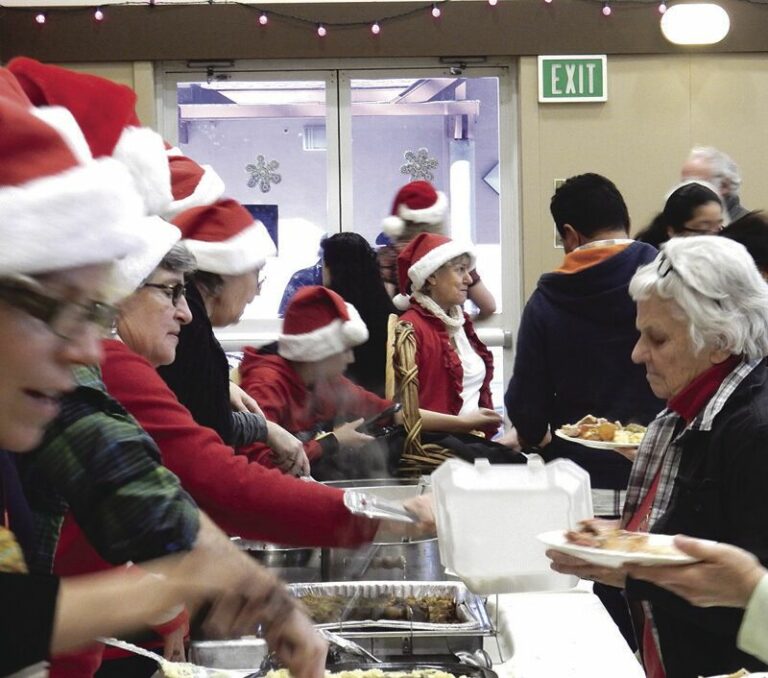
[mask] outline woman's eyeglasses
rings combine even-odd
[[[56,336],[66,340],[71,340],[83,332],[86,324],[93,324],[105,331],[111,330],[118,312],[116,308],[100,301],[90,300],[84,303],[61,299],[46,294],[39,282],[26,276],[15,276],[0,280],[0,299],[10,305],[45,323]]]
[[[177,306],[181,298],[185,296],[185,285],[182,283],[171,284],[149,283],[144,283],[141,287],[148,287],[161,290],[168,298],[171,302],[173,306]]]

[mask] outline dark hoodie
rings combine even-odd
[[[631,353],[639,335],[635,328],[636,308],[628,293],[628,285],[637,268],[653,260],[658,250],[644,243],[635,242],[620,252],[594,265],[574,273],[549,273],[542,276],[523,313],[519,330],[514,371],[505,396],[507,411],[521,438],[532,444],[541,440],[549,427],[553,432],[565,423],[573,423],[588,414],[628,423],[647,424],[665,405],[653,395],[646,379],[644,366],[632,364]],[[616,452],[590,449],[555,437],[544,453],[545,458],[564,457],[571,459],[590,472],[593,488],[626,489],[631,464]]]

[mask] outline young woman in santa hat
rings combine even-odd
[[[372,436],[358,430],[364,420],[391,408],[393,403],[361,388],[342,375],[354,358],[352,349],[368,339],[368,331],[355,308],[330,289],[318,286],[307,286],[298,291],[287,307],[282,331],[276,343],[259,349],[246,348],[241,368],[241,382],[244,389],[260,403],[266,417],[305,440],[304,448],[312,466],[312,474],[319,479],[378,477],[388,473],[386,460],[375,456],[375,451],[369,447],[367,455],[355,454],[373,440]],[[457,416],[421,409],[422,422],[424,431],[461,432],[498,427],[501,418],[492,410],[477,408]],[[261,443],[245,451],[253,461],[269,464],[269,450]],[[398,413],[381,420],[382,424],[401,423],[403,417]]]
[[[113,260],[131,253],[140,244],[129,228],[143,216],[145,207],[124,166],[111,159],[91,160],[74,122],[65,111],[33,111],[3,70],[0,76],[0,327],[0,449],[25,453],[40,442],[46,425],[57,415],[59,396],[73,388],[72,366],[99,362],[101,354],[98,329],[110,325],[115,311],[102,300],[109,294],[109,275]],[[13,461],[3,453],[0,457],[0,599],[4,613],[0,617],[0,674],[9,674],[44,660],[50,652],[77,646],[99,634],[123,633],[144,626],[148,620],[180,602],[200,604],[215,591],[194,558],[182,557],[143,565],[147,569],[88,576],[74,580],[27,574],[23,548],[33,548],[34,541],[28,506]],[[308,678],[322,673],[322,643],[318,643],[299,668]],[[316,643],[303,616],[290,632],[292,643]],[[238,621],[232,611],[217,603],[213,604],[225,625]],[[164,577],[147,576],[146,571],[160,572]],[[217,601],[230,606],[235,598]],[[41,120],[55,120],[56,129]],[[66,141],[58,130],[67,130]]]
[[[490,351],[477,336],[470,318],[462,309],[472,282],[471,272],[475,264],[475,257],[470,248],[441,235],[421,233],[406,246],[398,257],[398,270],[401,295],[395,298],[396,305],[410,305],[400,320],[411,322],[415,329],[417,348],[416,359],[419,372],[419,402],[425,408],[453,415],[462,415],[493,408],[490,385],[493,374],[493,361]],[[490,439],[498,431],[498,421],[482,428]]]
[[[448,200],[444,193],[436,190],[432,184],[422,179],[407,184],[398,191],[393,202],[390,216],[385,218],[382,223],[383,234],[391,241],[378,250],[378,256],[381,274],[390,295],[394,296],[398,290],[397,259],[400,252],[420,233],[428,233],[443,234],[448,216]],[[477,319],[482,319],[492,315],[496,309],[496,304],[492,294],[481,280],[475,269],[469,274],[473,277],[469,287],[468,297],[478,309]]]

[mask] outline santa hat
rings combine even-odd
[[[221,198],[225,189],[224,182],[210,165],[200,165],[183,154],[180,149],[173,147],[166,150],[170,168],[173,199],[171,203],[167,205],[162,213],[163,217],[170,220],[181,213],[192,208],[211,204]]]
[[[278,352],[284,359],[302,362],[315,362],[336,354],[346,351],[367,341],[369,334],[366,326],[355,308],[334,291],[321,286],[306,286],[299,289],[291,299],[285,311],[282,332],[278,337]]]
[[[405,185],[400,189],[395,197],[391,211],[391,216],[384,219],[382,223],[382,229],[389,237],[398,237],[403,234],[407,222],[430,224],[441,224],[445,219],[448,208],[448,202],[445,194],[437,190],[428,181],[418,180]]]
[[[181,232],[177,227],[157,216],[148,216],[134,224],[132,230],[140,241],[139,250],[117,261],[113,268],[109,288],[110,301],[114,303],[132,294],[152,273],[171,249],[181,239]]]
[[[173,221],[181,230],[183,241],[188,250],[196,257],[198,270],[225,275],[237,275],[262,267],[267,256],[273,256],[276,252],[275,246],[264,225],[253,217],[239,202],[231,199],[223,199],[211,205],[190,209],[177,216]]]
[[[83,132],[93,157],[112,156],[126,165],[130,172],[137,189],[143,196],[148,214],[161,214],[172,201],[169,167],[162,138],[149,128],[141,127],[135,112],[136,94],[128,87],[97,76],[77,72],[24,57],[17,57],[9,62],[8,69],[14,74],[23,90],[35,106],[62,106],[71,112]]]
[[[130,228],[144,213],[142,200],[133,188],[127,169],[110,158],[81,162],[58,131],[35,115],[34,110],[7,96],[0,96],[0,243],[0,275],[35,274],[112,261],[133,251],[138,243]]]
[[[400,294],[395,297],[394,302],[399,309],[403,310],[409,306],[409,296],[412,290],[418,291],[422,289],[428,277],[449,261],[462,255],[466,255],[470,258],[469,270],[475,268],[476,258],[470,245],[460,243],[440,234],[420,233],[400,252],[397,259],[398,279]]]

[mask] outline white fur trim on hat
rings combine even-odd
[[[31,108],[30,112],[36,117],[56,129],[78,161],[83,164],[92,160],[92,155],[86,139],[72,113],[66,108],[59,106],[44,106]]]
[[[278,354],[285,359],[300,362],[315,362],[350,349],[363,343],[369,339],[369,331],[354,306],[347,303],[346,307],[350,319],[347,322],[338,317],[330,323],[313,331],[301,334],[281,334],[278,338]]]
[[[420,209],[411,209],[404,203],[399,205],[397,211],[397,215],[406,221],[430,224],[437,224],[444,221],[448,210],[448,203],[446,195],[440,191],[436,191],[437,198],[435,202],[432,206]]]
[[[141,241],[141,248],[136,252],[123,258],[115,263],[110,286],[111,290],[111,301],[116,302],[132,294],[152,273],[165,256],[181,238],[181,231],[175,226],[157,216],[148,216],[138,222],[134,226],[134,231]]]
[[[427,278],[443,265],[457,257],[466,254],[470,259],[469,269],[471,270],[475,267],[476,257],[471,246],[452,240],[431,250],[408,268],[408,276],[412,283],[412,289],[418,291],[422,289]]]
[[[125,127],[113,151],[112,156],[127,166],[132,176],[137,189],[144,199],[146,207],[146,213],[152,215],[164,213],[173,200],[170,170],[163,140],[161,136],[149,128],[143,127]]]
[[[225,191],[225,183],[210,165],[201,165],[204,172],[193,192],[189,195],[181,199],[172,201],[166,208],[162,215],[167,219],[171,220],[180,213],[192,208],[212,204],[222,197]],[[173,154],[168,150],[169,158],[182,153]]]
[[[196,258],[198,270],[225,275],[237,275],[251,271],[264,265],[266,257],[276,255],[275,245],[261,221],[256,220],[248,227],[235,236],[223,242],[212,242],[190,239],[183,240],[185,245]]]
[[[0,186],[0,275],[20,273],[34,274],[107,262],[135,251],[139,241],[130,229],[144,214],[142,200],[133,187],[129,173],[123,165],[110,158],[103,158],[58,174],[30,181],[20,186]]]

